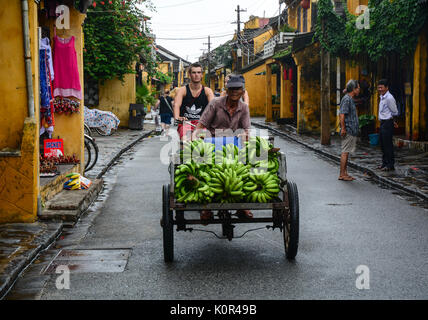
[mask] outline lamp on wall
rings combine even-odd
[[[309,9],[310,5],[310,0],[302,0],[300,4],[302,8],[306,10],[307,9]]]

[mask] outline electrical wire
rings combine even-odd
[[[200,37],[182,38],[166,38],[156,37],[156,40],[198,40],[207,39],[208,36],[203,36],[205,37]],[[231,34],[217,35],[210,36],[210,38],[219,38],[234,35],[234,33]]]
[[[156,7],[160,9],[165,8],[177,7],[182,6],[186,6],[184,5],[195,3],[205,1],[203,0],[195,0],[193,1],[182,3],[170,5],[160,7]]]

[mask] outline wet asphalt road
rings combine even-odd
[[[287,155],[288,177],[297,183],[300,199],[300,242],[296,260],[291,262],[285,259],[282,232],[264,229],[248,233],[242,238],[231,241],[217,239],[213,234],[202,232],[174,232],[175,248],[175,263],[165,264],[163,259],[162,230],[160,226],[162,186],[169,181],[168,167],[160,163],[159,151],[164,144],[157,136],[137,144],[105,177],[106,187],[99,199],[75,227],[64,233],[55,245],[38,258],[17,283],[7,298],[14,299],[272,299],[428,299],[428,211],[393,190],[385,189],[369,181],[361,174],[351,171],[358,180],[351,182],[337,181],[339,166],[292,142],[276,137],[275,144]],[[83,261],[70,273],[70,289],[58,290],[55,285],[58,275],[53,272],[41,274],[62,249],[129,249],[129,258],[122,272],[111,268],[105,272],[84,272],[90,262]],[[357,266],[368,266],[369,289],[356,288]],[[262,227],[267,224],[238,225],[235,229],[237,236],[248,229]],[[220,225],[198,227],[220,233]],[[98,258],[104,261],[102,253]]]

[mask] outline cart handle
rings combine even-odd
[[[175,121],[179,124],[187,124],[195,128],[196,128],[196,125],[192,124],[190,121],[182,120],[177,120]]]

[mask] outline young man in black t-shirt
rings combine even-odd
[[[188,85],[178,88],[174,103],[174,116],[175,120],[184,121],[189,121],[196,126],[203,112],[208,104],[214,97],[213,91],[209,88],[203,86],[201,82],[203,74],[202,67],[199,63],[194,63],[189,68],[189,76],[191,81]],[[181,139],[186,136],[187,132],[191,132],[195,129],[192,126],[179,124],[177,129]]]

